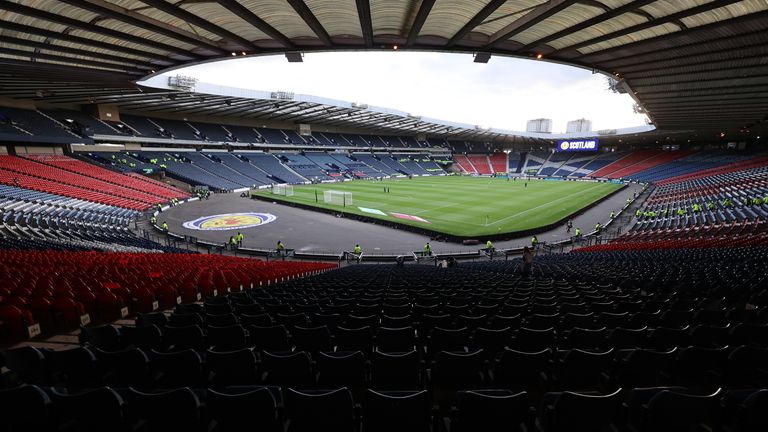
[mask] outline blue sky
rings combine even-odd
[[[541,61],[507,58],[493,56],[488,64],[473,63],[471,54],[426,53],[398,51],[394,52],[306,53],[303,63],[288,63],[284,56],[241,58],[195,66],[169,73],[194,76],[202,82],[265,91],[281,90],[391,108],[438,119],[512,130],[525,130],[525,120],[543,117],[553,119],[553,132],[564,132],[567,121],[582,118],[592,119],[594,130],[644,125],[645,117],[632,113],[633,100],[627,95],[614,94],[608,90],[604,76],[587,70]]]

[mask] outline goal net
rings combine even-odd
[[[351,192],[347,192],[331,190],[326,190],[328,191],[324,191],[324,202],[327,204],[341,205],[344,206],[353,204],[352,194]]]
[[[272,193],[276,195],[291,196],[295,195],[294,194],[293,186],[292,185],[284,184],[275,184],[272,189]]]

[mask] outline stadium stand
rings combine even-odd
[[[126,182],[141,189],[136,189],[93,177],[84,175],[28,159],[11,156],[0,156],[0,183],[8,185],[19,185],[25,188],[122,207],[140,210],[166,200],[157,195],[153,195],[145,190],[166,193],[167,189],[162,191],[148,183],[139,184],[140,180],[126,176]],[[121,175],[116,173],[107,172],[111,175]]]
[[[202,135],[199,137],[207,141],[228,142],[234,142],[235,138],[233,134],[222,126],[221,125],[198,122],[186,122]]]
[[[616,178],[631,177],[632,174],[649,169],[661,164],[690,155],[693,152],[682,150],[672,152],[663,152],[618,170],[614,171],[606,176],[610,178]]]
[[[141,177],[122,175],[109,170],[99,168],[85,162],[65,156],[51,155],[31,155],[26,158],[42,163],[89,177],[97,178],[106,182],[124,186],[133,189],[167,199],[172,198],[182,198],[187,196],[182,192],[164,185],[160,186]]]
[[[394,157],[396,157],[398,161],[404,168],[408,174],[417,175],[427,175],[431,174],[418,162],[418,155],[416,160],[411,159],[410,155],[402,154],[395,154]]]
[[[103,122],[87,114],[78,111],[70,110],[52,110],[40,109],[41,112],[54,119],[64,126],[68,127],[70,131],[82,136],[92,136],[96,134],[101,135],[118,135],[122,133]]]
[[[310,159],[303,155],[295,153],[280,153],[276,155],[286,166],[300,175],[308,179],[330,180],[335,179],[328,174],[328,169],[317,165]]]
[[[148,120],[159,127],[163,131],[173,139],[196,141],[202,140],[203,138],[195,129],[186,122],[177,120],[156,118],[148,119]]]
[[[556,152],[552,154],[542,166],[538,174],[545,176],[551,176],[553,175],[570,160],[573,155],[571,153],[563,152]]]
[[[71,132],[65,127],[46,115],[40,111],[6,107],[0,107],[0,125],[2,125],[0,132],[11,134],[22,134],[50,137],[71,138],[79,136]]]
[[[353,156],[359,161],[364,163],[374,169],[386,175],[395,175],[399,174],[397,170],[392,168],[383,162],[382,158],[389,156],[384,155],[377,155],[366,153],[353,153]]]
[[[160,129],[157,124],[154,123],[149,119],[145,117],[123,114],[125,115],[121,115],[121,122],[140,135],[144,137],[153,138],[158,138],[171,139],[170,134],[166,131]]]
[[[245,126],[227,125],[223,127],[234,136],[233,137],[236,142],[245,143],[256,143],[261,142],[260,138],[258,134],[253,128]]]
[[[274,177],[270,177],[270,175],[244,160],[233,154],[224,152],[219,153],[213,153],[210,156],[216,159],[229,168],[252,180],[255,185],[268,185],[279,181]]]
[[[634,165],[653,158],[662,154],[663,152],[659,150],[640,150],[626,155],[615,161],[601,168],[596,170],[589,174],[590,177],[608,177],[621,170],[626,170],[629,172]]]
[[[488,261],[446,270],[428,266],[354,266],[293,280],[226,295],[191,304],[197,293],[274,279],[282,271],[298,274],[327,270],[319,265],[289,263],[267,276],[265,263],[251,260],[229,262],[226,258],[164,255],[163,267],[139,255],[93,256],[96,265],[83,270],[95,282],[87,285],[78,280],[58,285],[57,321],[35,307],[30,309],[53,324],[73,325],[84,310],[97,316],[115,314],[130,296],[148,312],[138,314],[135,326],[85,326],[80,347],[59,353],[27,346],[2,352],[12,381],[46,392],[49,386],[71,390],[133,387],[149,394],[188,386],[215,410],[214,393],[251,401],[254,391],[270,395],[262,405],[251,405],[251,421],[261,425],[290,423],[310,417],[335,426],[347,416],[354,422],[372,423],[404,426],[449,423],[458,430],[462,421],[498,425],[568,424],[557,430],[598,430],[602,424],[625,428],[645,423],[674,410],[675,422],[714,425],[736,421],[730,404],[752,399],[768,382],[757,366],[766,359],[766,326],[761,316],[742,308],[745,301],[766,305],[753,279],[741,277],[738,291],[725,300],[721,294],[732,286],[734,273],[701,272],[709,262],[721,269],[743,269],[748,276],[768,259],[768,247],[618,252],[579,252],[540,256],[531,279],[517,276],[519,261]],[[123,274],[110,270],[124,256],[141,272],[157,275],[152,285],[127,283]],[[133,397],[123,402],[132,417],[125,418],[120,410],[106,416],[111,427],[151,415]],[[51,254],[58,266],[73,263],[57,252],[22,261],[12,253],[2,261],[22,264],[13,274],[18,278]],[[180,420],[203,429],[213,419],[196,408]],[[669,271],[674,268],[678,276],[695,281],[696,287],[668,285]],[[170,315],[150,313],[155,300],[175,309]],[[352,401],[361,404],[362,414],[356,417]],[[7,322],[23,323],[29,312]],[[376,414],[382,405],[399,407]],[[277,401],[286,401],[287,409],[278,411]],[[199,270],[176,275],[178,268]]]
[[[381,177],[383,173],[363,162],[356,157],[359,155],[351,155],[332,153],[331,156],[338,161],[349,170],[349,172],[357,177],[363,178],[366,177]]]
[[[466,156],[470,162],[471,166],[473,166],[477,173],[483,175],[487,175],[492,174],[491,166],[487,155],[483,154],[470,154]]]
[[[281,145],[288,144],[288,138],[282,131],[277,129],[261,128],[254,128],[259,134],[263,138],[262,142],[273,144],[279,144]]]
[[[768,219],[768,205],[764,199],[768,194],[768,169],[763,166],[708,176],[700,179],[685,180],[675,183],[670,183],[656,187],[644,204],[644,208],[637,213],[637,222],[632,229],[636,231],[667,232],[671,230],[689,229],[693,227],[717,227],[710,232],[724,235],[747,227],[735,224],[752,222],[751,228],[756,228],[759,221]],[[691,233],[698,234],[699,230]]]
[[[278,158],[271,154],[259,153],[235,153],[236,156],[248,161],[250,164],[267,173],[278,183],[305,183],[307,180],[295,172],[286,167]]]
[[[519,155],[515,153],[508,154],[503,152],[497,152],[488,157],[492,168],[493,173],[506,173],[509,171],[508,166],[508,157],[512,158],[519,157]]]
[[[80,317],[88,314],[93,321],[110,321],[125,315],[120,310],[127,307],[130,313],[149,313],[159,308],[168,309],[180,302],[193,302],[198,300],[198,295],[211,296],[269,285],[285,279],[335,267],[331,264],[284,262],[267,263],[258,260],[226,256],[167,253],[161,254],[1,250],[0,254],[5,284],[3,290],[4,304],[13,305],[19,311],[14,320],[3,321],[4,335],[22,336],[28,326],[38,322],[42,331],[48,333],[58,330],[76,328],[81,325]]]
[[[714,151],[710,152],[698,152],[633,174],[629,175],[631,179],[644,182],[659,182],[666,179],[676,177],[695,172],[728,165],[754,158],[755,155],[748,154],[744,155],[740,154],[736,155],[721,151]]]
[[[531,175],[537,175],[542,166],[552,154],[552,153],[548,151],[538,150],[527,152],[525,164],[522,170],[523,173]]]
[[[459,167],[462,172],[471,173],[477,173],[477,171],[468,158],[468,157],[463,154],[454,153],[453,157],[454,159],[454,164]]]
[[[194,151],[184,152],[180,152],[172,155],[161,152],[149,152],[143,151],[137,154],[146,161],[158,159],[158,166],[165,165],[165,170],[167,175],[185,182],[193,186],[204,185],[216,190],[224,191],[228,191],[249,186],[248,181],[243,184],[234,182],[214,174],[192,162],[187,156],[197,159],[194,155]],[[202,164],[207,165],[203,159]]]
[[[241,174],[237,171],[220,162],[222,160],[216,157],[217,153],[209,153],[205,154],[200,152],[186,152],[181,155],[197,166],[230,182],[234,182],[241,187],[251,187],[256,180]]]

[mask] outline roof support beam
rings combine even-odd
[[[97,68],[113,70],[127,73],[133,75],[143,76],[147,71],[112,63],[108,63],[92,60],[81,59],[38,52],[39,51],[27,51],[8,48],[0,47],[0,53],[21,57],[28,58],[33,61],[37,58],[66,63],[92,66]]]
[[[90,32],[105,35],[129,42],[154,48],[160,50],[178,54],[185,57],[195,59],[202,59],[202,57],[180,48],[162,43],[156,42],[127,33],[114,30],[49,12],[36,9],[31,7],[5,0],[0,0],[0,10],[7,10],[22,15],[29,16],[53,22]]]
[[[4,29],[11,30],[26,34],[30,34],[48,38],[54,40],[59,40],[81,45],[95,47],[116,52],[120,52],[134,56],[161,61],[169,64],[173,64],[172,60],[165,56],[146,51],[139,50],[131,48],[119,46],[82,37],[66,34],[38,28],[0,20],[0,29]]]
[[[642,93],[638,92],[642,101],[645,96],[653,94],[679,94],[681,92],[685,92],[686,94],[697,93],[702,93],[706,94],[713,91],[725,90],[730,91],[734,89],[744,90],[749,89],[753,89],[756,91],[763,91],[765,88],[765,84],[747,85],[747,86],[735,84],[719,86],[705,88],[675,91],[670,91],[669,89],[663,90],[646,91]]]
[[[364,41],[367,47],[373,47],[373,34],[371,13],[369,0],[356,0],[357,11]]]
[[[220,27],[207,20],[200,17],[176,5],[169,3],[165,0],[139,0],[142,2],[154,8],[183,20],[190,24],[195,25],[205,30],[237,44],[247,50],[260,51],[260,48],[244,38],[238,35]]]
[[[323,43],[327,47],[331,47],[333,43],[330,36],[320,22],[314,15],[309,7],[305,4],[303,0],[287,0],[287,1]]]
[[[713,43],[728,43],[735,39],[742,38],[748,39],[755,36],[765,35],[765,29],[753,32],[722,38],[710,39],[705,42],[699,42],[650,51],[645,53],[613,58],[606,62],[610,67],[624,71],[636,66],[645,67],[639,71],[646,71],[650,69],[659,69],[647,66],[658,62],[673,61],[673,66],[686,65],[696,65],[700,64],[699,58],[721,54],[719,60],[723,58],[722,54],[731,55],[738,59],[752,57],[755,53],[765,55],[764,51],[766,46],[765,42],[739,44],[737,48],[730,47],[716,50],[707,49]],[[671,52],[678,51],[682,49],[699,49],[703,50],[688,54],[670,56]],[[683,63],[677,63],[681,60],[690,58],[698,59],[693,62]],[[647,57],[661,57],[658,59],[651,59]],[[632,63],[622,63],[630,60]]]
[[[454,35],[446,44],[447,47],[451,47],[466,36],[470,32],[479,25],[489,16],[505,3],[506,3],[506,0],[492,0],[487,4]]]
[[[406,43],[409,46],[414,44],[426,20],[427,19],[436,0],[422,0],[418,11],[409,32]]]
[[[130,66],[137,69],[153,70],[156,66],[146,63],[134,60],[130,58],[122,57],[112,55],[74,48],[66,46],[50,44],[28,39],[23,39],[0,35],[0,42],[29,47],[41,50],[52,51],[58,53],[65,53],[92,58],[99,60],[106,60]]]
[[[120,7],[106,2],[102,0],[59,0],[76,7],[96,13],[100,15],[133,25],[141,29],[149,30],[195,46],[202,46],[220,54],[228,54],[228,52],[208,39],[192,34],[161,22],[157,22],[137,12],[126,9]]]
[[[286,48],[291,49],[295,49],[295,46],[290,39],[238,2],[234,0],[218,0],[218,3],[229,10],[236,15],[275,40],[279,42]]]
[[[512,37],[530,28],[565,9],[578,2],[578,0],[551,0],[539,6],[492,35],[488,43],[485,47],[487,49],[495,47],[504,43]]]
[[[627,4],[577,24],[525,45],[514,52],[529,51],[532,49],[590,27],[613,18],[632,11],[641,7],[657,1],[658,0],[636,0]]]
[[[684,18],[741,1],[742,0],[717,0],[712,2],[671,14],[654,20],[632,26],[581,42],[575,44],[570,46],[561,48],[554,52],[561,52],[567,50],[574,50],[609,40],[663,24],[679,20]],[[611,50],[615,48],[609,48],[609,49],[585,55],[589,56]],[[685,30],[685,32],[701,29],[701,26],[693,29]],[[679,36],[683,31],[672,33]],[[647,42],[648,40],[636,42],[634,44]],[[618,47],[624,48],[627,45],[622,45]],[[555,53],[549,53],[550,56]],[[666,35],[658,37],[666,37]]]

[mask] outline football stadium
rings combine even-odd
[[[443,432],[482,431],[751,432],[768,430],[768,4],[757,0],[0,0],[0,432],[191,431],[394,431]],[[466,122],[415,115],[406,94],[400,106],[375,106],[330,94],[301,94],[288,89],[248,89],[235,78],[237,62],[271,60],[248,72],[248,84],[265,82],[276,62],[296,68],[313,58],[344,53],[354,60],[328,68],[338,81],[380,86],[363,54],[429,54],[485,67],[513,60],[520,71],[544,65],[593,74],[607,85],[577,101],[512,98],[494,111],[521,110],[532,119],[540,102],[554,113],[564,105],[597,106],[603,93],[622,98],[645,123],[594,130],[585,117],[554,133],[550,117],[529,120],[525,131],[474,125],[479,108],[458,92],[467,82],[452,82],[444,92]],[[195,69],[218,64],[219,83],[197,79]],[[401,66],[392,81],[416,80],[416,61]],[[484,83],[498,95],[526,85],[509,73],[510,86]]]

